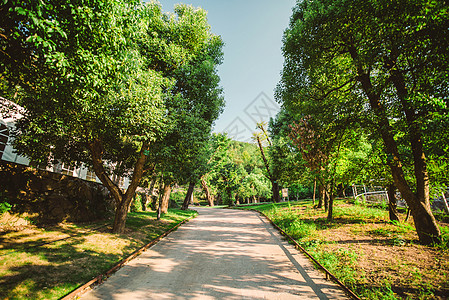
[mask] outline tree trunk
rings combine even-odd
[[[142,206],[143,211],[147,211],[147,209],[149,204],[151,209],[152,196],[148,194],[144,194],[143,196],[142,194],[142,199],[145,199],[143,205],[142,204],[143,208]]]
[[[421,233],[418,232],[421,242],[425,244],[430,244],[436,242],[441,242],[441,234],[438,226],[430,208],[430,191],[426,157],[424,153],[424,149],[422,133],[416,112],[409,100],[409,94],[405,82],[403,74],[398,69],[391,69],[391,79],[395,87],[405,115],[408,127],[409,139],[413,155],[414,171],[416,182],[416,192],[410,200],[417,203],[416,207],[411,207],[416,229],[420,228]]]
[[[323,188],[323,199],[325,212],[328,212],[329,204],[329,198],[330,198],[326,188]]]
[[[89,149],[91,154],[94,170],[96,175],[107,189],[111,192],[116,202],[116,209],[112,232],[115,233],[123,233],[125,229],[127,213],[136,190],[144,173],[144,167],[146,160],[146,156],[145,154],[149,147],[147,143],[143,143],[137,160],[135,164],[130,184],[126,192],[123,194],[119,187],[111,180],[107,174],[102,161],[103,151],[103,147],[101,141],[96,139],[89,143]]]
[[[159,205],[161,213],[164,214],[168,212],[169,200],[171,192],[171,183],[165,183],[163,188],[163,192],[160,198]]]
[[[144,213],[146,210],[147,201],[146,192],[145,194],[143,193],[138,194],[140,195],[141,208]]]
[[[321,185],[318,187],[319,195],[319,200],[317,206],[317,208],[322,208],[323,206],[324,198],[325,196],[323,187]]]
[[[235,204],[232,194],[232,190],[228,187],[226,190],[228,199],[226,200],[229,201],[229,204],[227,205],[231,206],[235,206]]]
[[[445,193],[443,190],[442,194],[442,198],[445,212],[448,214],[449,214],[449,207],[447,199],[445,195]]]
[[[413,191],[411,187],[405,178],[400,154],[393,134],[393,130],[389,122],[385,108],[381,102],[380,96],[372,84],[369,71],[365,71],[361,65],[357,65],[357,78],[361,85],[364,92],[368,98],[371,107],[376,117],[376,125],[379,131],[385,146],[388,159],[388,163],[396,186],[407,203],[413,216],[416,230],[419,237],[420,243],[427,245],[434,243],[441,243],[441,233],[434,217],[430,209],[429,190],[429,185],[426,161],[423,149],[422,139],[416,114],[407,101],[407,93],[402,75],[396,70],[391,70],[391,79],[397,91],[397,95],[401,102],[403,111],[405,114],[408,127],[409,135],[414,162],[414,171],[416,182],[416,195]],[[348,49],[351,56],[357,64],[359,59],[356,47],[349,43]]]
[[[125,229],[127,213],[128,213],[128,207],[127,207],[124,205],[119,205],[116,209],[115,215],[112,232],[115,233],[124,233]]]
[[[280,189],[278,184],[277,181],[275,181],[272,183],[272,187],[273,197],[274,202],[278,203],[281,202],[280,193],[279,195]]]
[[[160,202],[157,209],[157,220],[159,221],[161,218],[161,207]]]
[[[145,205],[147,208],[149,204],[151,208],[153,210],[157,209],[156,208],[155,201],[153,197],[155,184],[156,184],[157,178],[155,174],[153,174],[150,184],[148,188],[149,192],[149,196],[147,193],[146,196],[146,201]]]
[[[316,195],[316,180],[314,180],[313,196],[313,206],[315,205]]]
[[[151,195],[151,206],[152,210],[156,211],[159,206],[158,203],[158,196],[154,195]]]
[[[407,211],[405,220],[404,221],[405,223],[408,222],[410,215],[410,211],[411,213],[410,207],[407,207]]]
[[[387,191],[389,203],[388,202],[389,211],[389,215],[390,221],[395,221],[399,222],[400,221],[397,209],[397,201],[395,196],[396,188],[394,184],[393,183],[389,185]]]
[[[268,177],[270,180],[272,184],[273,201],[277,203],[279,203],[281,201],[279,193],[279,186],[276,179],[272,174],[270,171],[269,165],[265,155],[264,152],[259,136],[257,136],[257,140],[261,154],[265,166],[267,170]]]
[[[189,206],[190,202],[192,198],[193,193],[195,184],[195,182],[190,182],[189,185],[186,196],[185,197],[183,204],[181,209],[183,210],[187,210]]]
[[[201,184],[203,189],[205,193],[206,199],[208,203],[209,206],[212,207],[214,206],[213,196],[210,193],[209,187],[208,187],[206,182],[204,178],[201,178]]]
[[[332,221],[333,219],[333,212],[334,194],[333,190],[331,187],[331,192],[329,193],[328,210],[328,214],[327,219],[328,221]]]

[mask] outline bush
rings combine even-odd
[[[170,195],[170,200],[171,200],[175,201],[178,205],[182,204],[186,195],[185,192],[179,191],[175,191],[177,192],[172,192]]]
[[[137,193],[135,195],[131,205],[131,212],[142,212],[142,204],[141,199],[142,195]]]
[[[0,215],[10,210],[11,209],[12,205],[7,202],[0,202]]]
[[[294,199],[294,198],[298,197],[298,199],[305,199],[312,198],[313,196],[313,186],[297,185],[298,186],[293,186],[289,188],[289,191],[290,199]]]
[[[12,205],[7,202],[8,198],[8,197],[1,192],[0,193],[0,215],[12,209]]]

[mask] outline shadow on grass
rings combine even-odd
[[[78,237],[68,240],[37,248],[21,249],[14,252],[14,257],[18,258],[17,263],[12,262],[9,267],[7,273],[0,278],[0,298],[23,299],[45,299],[58,298],[63,296],[78,286],[88,281],[99,274],[103,273],[109,269],[139,246],[136,242],[130,241],[128,245],[123,248],[121,252],[112,253],[83,249],[78,246],[86,242],[86,237]]]
[[[300,224],[304,224],[312,226],[317,230],[325,230],[337,228],[350,224],[385,224],[388,222],[379,220],[375,221],[368,222],[362,218],[335,218],[330,221],[326,218],[320,218],[306,217],[306,218],[299,216],[293,216],[284,218],[280,217],[272,216],[273,221],[280,227],[285,229],[291,226],[292,223],[296,221],[300,223]]]
[[[197,215],[197,212],[192,210],[186,210],[170,209],[167,214],[163,214],[160,221],[156,220],[157,214],[155,211],[135,212],[129,213],[127,219],[126,223],[126,227],[132,229],[136,230],[149,225],[156,227],[162,227],[166,230],[170,223],[176,223],[184,219]]]
[[[441,288],[443,289],[437,289],[430,287],[425,287],[419,286],[413,287],[409,286],[405,287],[398,284],[393,284],[385,286],[381,286],[377,284],[359,284],[352,287],[358,294],[363,296],[365,294],[371,297],[374,295],[378,295],[380,297],[377,299],[397,299],[396,297],[398,296],[402,299],[447,299],[449,293],[449,289]]]
[[[177,211],[166,214],[161,221],[155,221],[155,212],[130,213],[127,219],[127,235],[113,235],[107,227],[100,231],[87,225],[81,228],[76,225],[70,226],[54,226],[50,232],[40,231],[19,233],[8,239],[3,239],[0,260],[0,299],[56,299],[65,295],[77,287],[97,276],[104,273],[135,251],[188,216],[196,214],[196,212],[188,211],[181,214]],[[50,236],[38,237],[45,234]]]
[[[0,240],[1,250],[20,250],[44,246],[44,245],[72,238],[78,236],[98,232],[98,230],[107,226],[107,222],[96,223],[85,226],[77,226],[73,223],[72,226],[54,225],[50,227],[37,227],[37,229],[31,232],[29,231],[25,231],[21,233],[14,230],[4,231],[0,233]],[[31,241],[15,242],[22,239],[27,239]],[[41,235],[46,235],[42,237],[37,237]]]

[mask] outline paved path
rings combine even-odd
[[[338,286],[324,279],[324,275],[314,269],[309,261],[293,247],[286,242],[268,221],[255,212],[204,208],[198,208],[199,216],[186,224],[119,270],[104,283],[85,295],[80,299],[291,299],[348,299]]]

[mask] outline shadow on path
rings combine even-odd
[[[198,208],[199,216],[176,231],[121,269],[103,284],[85,295],[80,299],[347,299],[344,293],[333,283],[324,279],[324,275],[314,269],[311,263],[293,247],[287,243],[269,223],[255,212]]]

